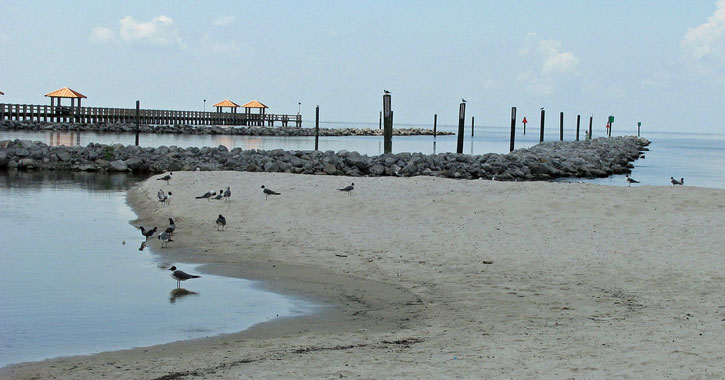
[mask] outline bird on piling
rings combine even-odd
[[[350,194],[354,189],[354,183],[351,183],[351,184],[343,188],[336,189],[339,191],[342,191],[347,193]]]
[[[279,195],[282,193],[279,193],[265,187],[265,185],[260,186],[263,190],[264,195],[265,193],[265,201],[269,195]]]
[[[226,220],[224,216],[220,214],[219,214],[217,219],[216,220],[217,227],[217,231],[223,230],[226,224]]]
[[[173,235],[174,231],[175,231],[176,227],[175,223],[172,218],[169,218],[169,225],[165,231],[167,233],[171,235]]]
[[[230,187],[227,187],[223,194],[224,198],[225,201],[229,201],[231,196],[231,192]]]
[[[173,174],[171,171],[170,173],[163,176],[164,177],[157,178],[157,180],[163,180],[167,182],[168,185],[170,180]]]
[[[146,237],[146,241],[156,233],[157,229],[156,225],[153,229],[149,230],[144,230],[146,229],[142,226],[140,226],[140,229],[142,233],[142,235]]]
[[[201,276],[196,275],[192,275],[177,269],[174,265],[168,270],[172,271],[171,277],[175,279],[177,282],[177,288],[180,288],[180,282],[195,278],[200,278]]]
[[[164,231],[165,232],[161,232],[158,236],[158,239],[162,241],[161,248],[167,247],[169,242],[173,241],[171,238],[171,234]]]
[[[390,91],[386,90],[384,90],[384,94],[390,94]]]
[[[200,196],[197,196],[194,198],[199,199],[210,198],[212,196],[216,194],[211,192],[213,191],[211,189],[204,194]]]
[[[626,175],[626,181],[628,184],[628,186],[631,186],[632,183],[640,183],[640,182],[630,177],[628,176],[630,175]]]
[[[220,190],[216,196],[216,197],[212,198],[215,200],[221,200],[223,197],[223,191],[221,188]]]
[[[468,102],[463,98],[460,100],[464,103]]]

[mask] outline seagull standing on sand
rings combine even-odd
[[[343,188],[341,188],[337,189],[337,190],[345,192],[349,194],[354,190],[354,183],[351,183],[351,184]]]
[[[156,225],[153,229],[149,230],[144,230],[146,229],[142,226],[141,225],[140,229],[143,235],[144,236],[146,237],[146,241],[156,233],[157,229]]]
[[[682,177],[680,181],[677,180],[672,177],[671,178],[671,182],[673,186],[679,185],[683,185],[684,184],[684,180]]]
[[[630,175],[626,175],[626,181],[628,184],[628,186],[631,186],[632,183],[638,183],[640,182],[630,177],[628,176]]]
[[[197,196],[194,198],[198,199],[209,198],[213,195],[211,189],[204,194],[200,196]]]
[[[224,216],[220,214],[216,220],[217,227],[217,231],[223,230],[226,224],[226,220]]]
[[[173,241],[171,238],[171,234],[165,231],[158,235],[158,239],[162,241],[161,248],[167,247],[169,242]]]
[[[172,172],[170,172],[170,173],[163,176],[164,177],[157,178],[157,180],[163,180],[167,182],[168,185],[171,178]]]
[[[265,194],[265,201],[269,195],[279,195],[282,193],[279,193],[267,188],[266,189],[264,184],[260,187],[263,189],[263,193]]]
[[[230,187],[227,187],[223,194],[224,198],[225,201],[229,201],[231,196],[231,192]]]
[[[157,193],[157,198],[158,196],[159,201],[164,202],[164,201],[166,197],[166,193],[162,190],[164,189],[160,189]]]
[[[212,198],[215,200],[219,200],[223,198],[223,191],[221,188],[220,190],[216,196],[216,197]]]
[[[168,205],[170,203],[170,199],[172,195],[172,192],[168,192],[167,194],[163,196],[163,198],[160,197],[160,203],[161,201],[164,205]]]
[[[180,282],[195,278],[200,278],[201,276],[196,275],[192,275],[177,269],[174,265],[168,270],[172,271],[171,277],[175,279],[177,282],[177,288],[180,288]]]
[[[169,218],[169,225],[165,231],[167,233],[171,236],[174,232],[176,228],[175,222],[174,222],[172,218]]]

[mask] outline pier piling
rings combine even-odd
[[[140,102],[138,99],[136,102],[135,118],[136,124],[135,145],[139,147],[139,143],[140,123]]]
[[[544,137],[545,119],[545,111],[542,107],[541,109],[540,124],[540,143],[544,141]]]
[[[563,137],[564,133],[563,134],[564,117],[564,113],[562,112],[560,112],[560,141],[563,141]]]
[[[580,123],[581,115],[577,115],[576,132],[576,141],[579,141],[580,127]]]
[[[514,149],[515,143],[515,134],[516,114],[516,107],[512,107],[511,112],[511,120],[510,141],[510,151],[511,153]]]
[[[434,139],[436,138],[437,130],[437,114],[434,114],[434,120],[433,131],[433,135]]]
[[[319,105],[317,105],[316,108],[315,115],[316,113],[315,120],[315,151],[319,150]]]
[[[387,93],[383,95],[383,119],[384,127],[383,131],[384,139],[384,153],[392,153],[392,142],[393,120],[393,112],[391,108],[391,95]]]
[[[464,135],[465,113],[465,109],[466,103],[461,101],[459,108],[459,121],[458,128],[457,151],[458,154],[462,154],[463,152]]]

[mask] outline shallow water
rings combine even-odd
[[[0,366],[18,362],[152,345],[240,331],[258,323],[272,319],[309,313],[315,307],[309,303],[261,290],[252,281],[202,274],[202,278],[182,282],[182,290],[176,290],[176,281],[170,277],[170,263],[161,263],[149,248],[138,251],[143,238],[138,229],[128,223],[137,217],[127,205],[125,190],[139,179],[126,175],[46,172],[42,173],[0,172],[0,261],[0,279]],[[172,263],[187,272],[199,274],[196,266]]]

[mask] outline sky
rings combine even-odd
[[[404,1],[220,1],[190,2],[168,1],[0,1],[0,92],[0,103],[50,104],[44,94],[65,86],[85,94],[84,106],[134,108],[137,99],[145,109],[210,110],[212,105],[226,98],[240,104],[256,99],[269,106],[269,113],[295,114],[300,107],[305,121],[314,120],[315,106],[319,104],[321,121],[377,122],[384,90],[391,91],[395,123],[432,124],[435,113],[440,124],[457,124],[460,99],[467,99],[467,119],[475,115],[477,125],[508,126],[512,106],[517,106],[519,121],[524,116],[537,126],[541,106],[547,110],[547,125],[557,125],[559,112],[565,112],[565,124],[574,124],[577,114],[594,116],[595,124],[604,124],[608,115],[615,115],[615,129],[636,129],[637,122],[656,131],[724,133],[719,120],[725,108],[725,0],[557,1]]]

